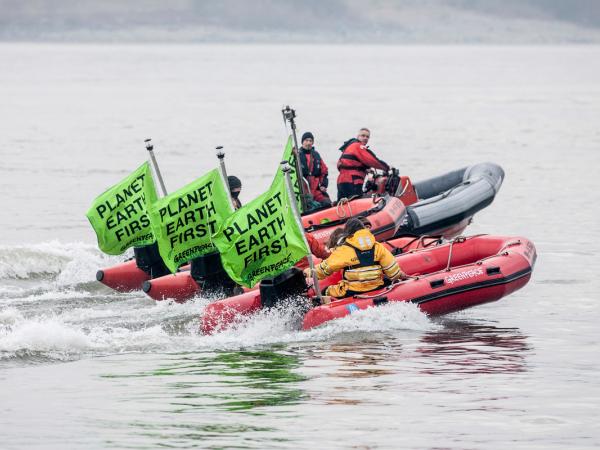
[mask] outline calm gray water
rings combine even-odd
[[[599,265],[597,169],[600,162],[600,47],[190,46],[120,46],[0,44],[0,230],[0,432],[2,449],[129,448],[315,448],[512,449],[593,448],[600,445],[600,396]],[[409,305],[394,305],[354,315],[311,332],[295,332],[280,313],[258,315],[237,329],[207,338],[198,334],[198,317],[209,300],[200,298],[183,305],[156,303],[140,294],[117,294],[93,282],[96,269],[121,259],[100,254],[84,214],[94,197],[140,164],[146,156],[142,140],[152,136],[168,190],[175,190],[215,166],[214,146],[225,145],[229,172],[243,178],[243,202],[266,190],[276,169],[286,136],[279,109],[288,103],[297,109],[299,128],[315,132],[317,146],[330,167],[335,166],[339,145],[362,125],[372,128],[372,149],[416,181],[486,159],[501,164],[508,175],[494,204],[477,215],[467,233],[522,235],[535,241],[539,257],[532,280],[525,288],[498,302],[433,321]]]

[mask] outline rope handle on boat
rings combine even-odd
[[[387,202],[386,197],[383,197],[373,196],[372,200],[375,205],[375,206],[365,211],[363,215],[366,217],[372,214],[380,211],[384,209],[387,204]],[[361,216],[361,214],[358,215]]]
[[[344,197],[340,199],[337,203],[336,208],[336,214],[341,220],[348,219],[354,216],[352,210],[350,201],[357,197],[353,196],[349,198]],[[374,195],[372,199],[375,206],[366,211],[361,214],[356,215],[358,216],[367,216],[373,213],[381,211],[387,205],[386,197],[378,196]],[[344,209],[344,205],[348,207],[348,215]]]
[[[401,192],[400,193],[395,195],[397,197],[402,197],[406,191],[409,185],[409,180],[407,180]]]
[[[477,265],[480,265],[486,260],[500,256],[507,256],[511,253],[508,251],[506,251],[507,248],[512,246],[521,244],[521,240],[517,240],[509,243],[502,247],[499,252],[493,255],[488,256],[481,259],[476,262]]]
[[[410,241],[401,247],[395,246],[388,241],[387,243],[392,249],[392,250],[401,254],[410,254],[424,250],[436,243],[440,244],[443,243],[443,235],[422,235],[420,236],[416,236]],[[405,249],[411,245],[418,240],[416,248],[410,250],[405,253]],[[429,243],[425,245],[424,240],[429,238],[434,239]]]
[[[422,249],[427,248],[427,246],[432,245],[432,243],[438,241],[438,242],[442,242],[443,237],[440,235],[436,236],[424,235],[419,238],[419,239],[416,250],[420,247],[421,245]],[[436,239],[426,246],[423,241],[427,238],[434,238]]]
[[[400,247],[394,245],[390,242],[388,240],[387,244],[391,247],[393,254],[398,255],[396,254],[401,254],[405,253],[404,250],[413,243],[418,240],[420,240],[420,236],[416,236],[418,237],[415,237],[410,241],[406,244],[404,246]],[[415,251],[416,249],[413,249],[406,253],[411,253]],[[417,248],[420,244],[421,243],[417,243]]]
[[[450,242],[449,255],[447,265],[445,269],[446,273],[447,272],[451,270],[451,262],[453,247],[455,243],[462,243],[470,239],[472,239],[480,236],[484,236],[487,234],[484,233],[471,236],[458,236],[451,240]],[[499,251],[501,252],[506,248],[509,244]]]
[[[416,237],[411,241],[410,241],[402,247],[398,247],[394,246],[388,242],[388,244],[395,250],[399,249],[402,251],[413,243],[418,240],[417,247],[405,253],[407,254],[411,254],[424,251],[426,250],[435,243],[442,244],[444,243],[444,239],[443,235],[424,235]],[[480,234],[465,237],[461,235],[455,239],[461,239],[457,242],[463,242],[467,240],[472,239],[476,237],[488,235],[485,232]],[[433,241],[427,244],[423,244],[425,239],[434,239]],[[448,243],[452,242],[450,240]]]
[[[498,253],[500,254],[510,247],[521,244],[521,240],[519,238],[518,240],[507,243]]]
[[[352,217],[352,211],[351,207],[350,202],[354,197],[350,197],[350,198],[343,197],[337,202],[336,209],[336,213],[339,218],[344,219],[348,217]],[[344,210],[344,206],[347,205],[349,214],[347,216],[345,211]]]
[[[481,265],[485,261],[489,259],[495,258],[499,256],[507,256],[511,253],[505,249],[509,247],[520,244],[522,242],[519,240],[508,243],[497,253],[480,259],[474,263],[463,264],[459,266],[455,266],[450,269],[449,266],[451,255],[450,251],[449,256],[448,264],[446,269],[440,270],[423,275],[429,276],[437,274],[464,267],[467,267],[473,264]],[[452,247],[454,240],[459,239],[458,243],[481,236],[485,236],[487,234],[484,233],[480,234],[466,237],[460,236],[449,242]],[[418,251],[425,251],[425,249],[415,250]]]
[[[453,250],[453,247],[455,243],[462,243],[466,241],[468,237],[462,236],[458,236],[456,237],[450,241],[449,254],[447,263],[445,271],[447,272],[450,271],[452,254]]]

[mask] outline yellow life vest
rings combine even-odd
[[[336,285],[329,287],[325,294],[340,298],[349,295],[355,292],[368,292],[384,285],[384,275],[393,280],[400,276],[401,272],[392,254],[383,245],[378,242],[369,230],[363,229],[346,238],[345,242],[336,248],[328,258],[320,263],[316,269],[318,277],[322,279],[338,270],[343,270],[343,279]]]

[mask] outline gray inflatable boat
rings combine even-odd
[[[502,184],[504,177],[504,170],[497,164],[486,162],[467,167],[436,177],[422,181],[413,184],[419,200],[411,205],[407,206],[407,213],[396,235],[434,235],[438,234],[447,235],[455,235],[461,232],[470,222],[474,214],[492,203]]]

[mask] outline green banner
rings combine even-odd
[[[211,236],[232,212],[227,190],[223,184],[219,171],[215,169],[175,192],[149,205],[148,212],[153,232],[156,237],[161,256],[167,267],[174,273],[179,266],[194,258],[217,250],[211,240]]]
[[[148,203],[153,202],[157,197],[149,163],[145,162],[133,173],[116,185],[110,188],[94,200],[93,204],[87,212],[86,215],[96,233],[100,250],[108,254],[115,255],[121,254],[130,247],[135,246],[137,247],[153,243],[154,239],[146,209]]]
[[[301,213],[305,211],[303,211],[301,198],[302,193],[301,192],[297,174],[296,165],[296,159],[293,150],[293,146],[292,137],[289,135],[282,157],[281,161],[287,161],[291,169],[290,174],[295,197],[298,205],[298,209]],[[280,179],[284,179],[284,175],[282,171],[278,170],[274,180],[272,186],[280,182]]]
[[[274,276],[286,270],[309,253],[301,231],[296,222],[285,186],[285,178],[278,176],[268,191],[235,212],[227,219],[213,237],[213,241],[220,252],[223,265],[230,277],[238,283],[251,288],[263,278]]]

